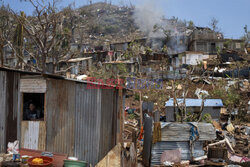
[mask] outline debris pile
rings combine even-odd
[[[249,131],[249,127],[238,126],[240,127],[236,127],[235,130],[234,138],[235,140],[235,153],[240,155],[249,156],[250,156],[250,143],[249,145],[250,140]]]

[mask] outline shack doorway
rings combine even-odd
[[[21,88],[20,86],[21,94],[21,115],[20,113],[21,119],[21,148],[25,148],[30,149],[45,151],[46,135],[46,82],[47,81],[42,78],[34,78],[30,79],[21,79]]]

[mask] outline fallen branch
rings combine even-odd
[[[226,143],[232,152],[235,153],[235,152],[228,139],[226,138],[218,142],[209,144],[208,147],[209,147],[221,144]]]

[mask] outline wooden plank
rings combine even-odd
[[[45,151],[46,132],[46,127],[45,122],[41,121],[22,121],[21,124],[21,148],[24,148],[37,150],[41,150]]]
[[[21,92],[30,93],[45,93],[47,89],[46,80],[41,78],[37,79],[38,78],[35,78],[31,79],[21,79],[20,82],[20,90]]]
[[[121,166],[121,145],[120,144],[116,145],[102,160],[94,167],[116,167]]]
[[[46,123],[43,121],[38,122],[40,123],[39,126],[39,133],[38,146],[38,150],[45,151],[46,145]]]

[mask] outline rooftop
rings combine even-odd
[[[221,99],[205,99],[204,106],[207,107],[223,107],[223,103]],[[202,104],[202,99],[194,99],[186,98],[186,107],[200,107]],[[173,98],[172,98],[168,100],[165,104],[166,108],[168,106],[173,106]],[[179,104],[183,103],[184,99],[177,99],[178,104]]]

